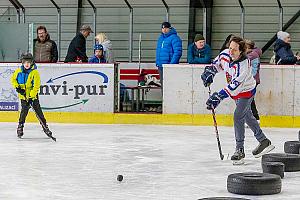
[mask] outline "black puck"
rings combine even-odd
[[[117,179],[120,183],[123,179],[123,176],[122,175],[118,175],[117,178]]]

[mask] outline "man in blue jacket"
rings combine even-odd
[[[158,39],[156,51],[156,65],[158,68],[159,73],[160,77],[161,86],[163,86],[163,64],[178,64],[180,59],[182,55],[182,41],[179,36],[178,36],[175,28],[171,27],[171,24],[168,22],[163,22],[162,25],[162,33]]]
[[[191,64],[207,64],[211,63],[211,49],[209,45],[205,43],[205,39],[201,34],[197,34],[195,37],[194,42],[188,46],[188,63]]]

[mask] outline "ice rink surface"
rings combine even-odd
[[[0,154],[1,158],[0,165],[0,199],[9,200],[109,200],[196,200],[200,198],[218,196],[244,197],[249,199],[278,200],[285,200],[300,199],[300,172],[286,172],[285,177],[282,181],[282,192],[276,195],[256,196],[235,195],[227,192],[226,185],[227,176],[232,173],[257,171],[261,172],[261,160],[253,158],[251,151],[256,147],[257,143],[249,129],[246,132],[246,138],[245,149],[246,153],[245,166],[233,166],[230,160],[221,161],[218,154],[217,145],[213,127],[177,126],[112,125],[66,124],[48,124],[57,138],[56,143],[46,137],[38,124],[25,124],[24,139],[16,139],[16,123],[0,123]],[[298,139],[298,129],[263,128],[265,133],[276,147],[273,152],[283,152],[283,146],[285,141]],[[232,127],[219,127],[220,137],[223,150],[226,160],[228,152],[231,156],[234,149],[234,136]],[[122,174],[125,178],[121,183],[116,180],[118,174]]]

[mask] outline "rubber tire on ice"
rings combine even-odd
[[[251,200],[249,199],[242,198],[228,197],[209,197],[211,198],[207,198],[197,199],[200,200]]]
[[[228,192],[236,194],[251,195],[265,195],[276,194],[281,192],[281,180],[280,176],[266,173],[249,172],[247,173],[240,173],[230,174],[227,179],[227,188]]]
[[[286,153],[295,154],[299,154],[300,145],[300,141],[286,141],[284,144],[284,152]]]
[[[282,179],[284,176],[284,164],[281,162],[262,162],[262,167],[263,173],[267,173],[279,175]]]
[[[300,171],[300,155],[296,154],[277,153],[269,153],[271,154],[266,154],[262,156],[262,163],[265,162],[281,162],[284,164],[285,172],[289,172]]]

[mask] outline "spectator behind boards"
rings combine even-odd
[[[80,31],[72,40],[68,48],[67,57],[66,55],[65,62],[88,62],[88,58],[86,54],[86,38],[93,32],[90,26],[86,25],[82,25],[80,29]]]
[[[35,62],[50,62],[54,63],[58,61],[58,52],[56,43],[52,40],[51,41],[50,36],[47,31],[46,27],[42,26],[38,26],[37,29],[37,38],[33,40],[34,54],[34,58]]]
[[[295,56],[292,51],[291,49],[290,40],[291,40],[290,35],[289,33],[281,31],[280,30],[277,34],[277,39],[274,46],[275,58],[275,63],[278,64],[296,64],[296,62],[300,60],[300,56],[298,55]]]
[[[211,61],[211,49],[209,45],[205,43],[205,39],[201,34],[197,34],[195,37],[195,38],[193,43],[189,45],[188,50],[188,63],[191,64],[209,64]]]
[[[163,80],[163,72],[162,67],[163,69],[163,64],[178,64],[180,59],[182,55],[182,41],[179,36],[178,36],[175,28],[171,27],[171,24],[168,22],[163,22],[161,28],[161,32],[162,32],[159,38],[158,37],[156,52],[156,65],[158,68],[160,79],[161,85],[163,86],[162,82]]]
[[[245,39],[246,51],[247,57],[250,61],[250,62],[252,69],[252,74],[256,82],[256,87],[259,83],[260,85],[260,78],[259,74],[260,68],[260,56],[262,55],[262,51],[260,48],[256,47],[255,46],[255,42],[251,40],[247,39]],[[251,110],[258,123],[260,124],[260,119],[258,111],[256,107],[255,101],[253,96],[253,100],[251,103]],[[248,126],[245,127],[248,128]]]
[[[106,63],[106,61],[103,54],[103,46],[101,44],[97,44],[95,45],[94,46],[94,55],[93,57],[89,59],[89,63]]]
[[[114,63],[114,58],[113,54],[112,43],[107,37],[105,33],[98,33],[95,38],[96,39],[96,43],[101,44],[103,47],[103,53],[105,60],[106,58],[107,63]]]

